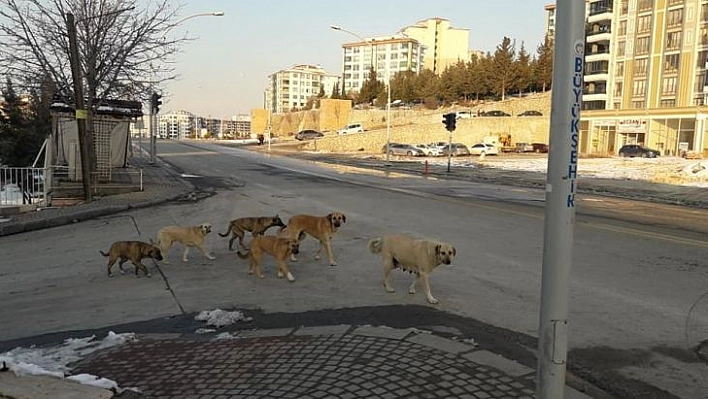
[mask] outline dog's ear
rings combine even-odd
[[[331,213],[326,215],[326,219],[331,223],[333,218],[333,214]]]
[[[149,242],[151,245],[155,245],[154,241],[151,239],[153,238],[149,238]]]
[[[435,254],[438,255],[440,254],[441,246],[442,245],[438,244],[435,247]]]
[[[342,218],[342,222],[346,223],[346,216],[343,214],[341,214]]]
[[[456,249],[453,245],[452,250],[453,257],[454,256],[456,256]]]

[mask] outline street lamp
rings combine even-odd
[[[390,121],[391,117],[390,113],[391,99],[390,74],[389,69],[389,61],[385,60],[386,66],[387,105],[386,103],[387,121],[387,133],[386,156],[385,166],[391,166],[390,159]],[[358,34],[336,25],[330,25],[330,29],[344,32],[356,37],[370,47],[372,55],[371,59],[373,64],[374,53],[373,48],[373,40],[367,40]]]
[[[155,126],[156,120],[151,109],[150,113],[149,122],[149,133],[151,142],[150,149],[150,163],[154,164],[156,156],[156,143]],[[204,16],[223,16],[225,13],[222,11],[216,11],[212,12],[205,12],[193,14],[183,18],[178,21],[166,29],[164,35],[165,36],[174,28],[184,22],[190,19],[199,17]]]

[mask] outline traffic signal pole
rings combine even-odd
[[[547,174],[544,226],[544,238],[538,352],[536,397],[540,399],[564,398],[568,340],[568,283],[572,260],[576,183],[579,146],[579,128],[583,86],[585,7],[585,0],[557,0],[554,48],[553,85],[551,101],[550,136],[550,147]]]
[[[159,112],[159,108],[162,103],[161,99],[162,95],[160,95],[155,92],[153,92],[150,99],[149,127],[150,145],[150,159],[149,163],[154,164],[156,160],[156,125],[157,119],[156,117]]]
[[[451,148],[452,140],[452,133],[456,128],[456,122],[457,114],[453,112],[442,115],[444,116],[442,122],[445,126],[449,133],[448,151],[448,155],[447,172],[451,172],[451,160],[452,146]]]

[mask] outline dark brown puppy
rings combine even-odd
[[[156,246],[152,244],[139,241],[120,241],[112,243],[108,253],[98,250],[104,256],[109,257],[107,268],[107,275],[112,278],[111,268],[118,260],[121,273],[124,273],[123,264],[129,259],[135,267],[135,275],[138,276],[138,270],[142,269],[146,276],[150,277],[151,275],[148,271],[147,267],[140,261],[144,258],[151,258],[159,261],[163,260],[161,250]]]
[[[233,243],[238,237],[239,241],[239,245],[246,250],[243,240],[245,236],[245,232],[251,232],[253,237],[264,234],[270,227],[281,227],[286,226],[277,214],[273,217],[248,217],[240,218],[230,221],[227,232],[223,233],[217,233],[220,237],[227,237],[231,232],[232,236],[229,241],[229,250],[233,250]]]
[[[315,216],[302,214],[291,217],[288,222],[286,229],[291,239],[296,240],[300,237],[302,232],[306,233],[315,238],[320,242],[320,246],[315,255],[315,259],[319,259],[319,255],[324,247],[327,254],[329,263],[332,267],[337,265],[334,259],[331,247],[331,241],[338,230],[346,221],[346,216],[339,212],[334,212],[324,216]],[[290,260],[296,261],[293,255]]]
[[[264,253],[269,254],[275,258],[278,264],[278,278],[286,277],[291,282],[295,280],[287,265],[286,261],[290,255],[299,253],[299,241],[275,236],[255,236],[251,241],[250,246],[250,250],[244,254],[237,250],[237,256],[242,259],[250,259],[249,274],[255,273],[259,278],[264,278],[261,269],[261,265]]]

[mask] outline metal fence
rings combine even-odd
[[[47,191],[47,187],[45,184],[46,173],[44,168],[35,168],[27,167],[23,168],[7,167],[0,167],[0,206],[3,207],[34,204],[40,206],[46,205]]]

